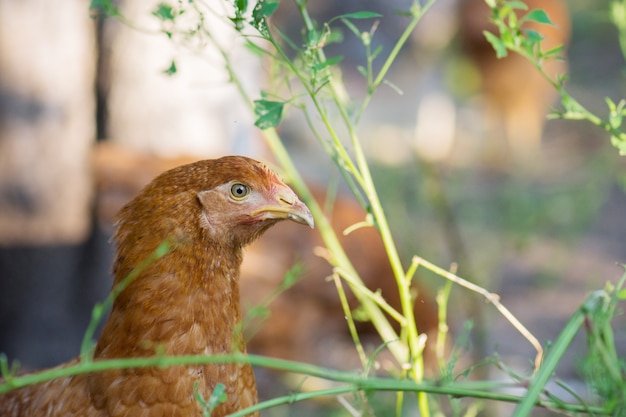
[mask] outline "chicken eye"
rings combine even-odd
[[[235,183],[231,186],[230,191],[231,197],[235,199],[236,200],[240,200],[244,198],[250,193],[250,189],[247,185],[240,183]]]

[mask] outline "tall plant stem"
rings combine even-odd
[[[407,333],[408,357],[401,358],[401,361],[410,364],[412,378],[419,382],[424,379],[423,345],[420,341],[413,310],[413,301],[410,290],[411,278],[405,273],[382,206],[375,187],[368,163],[356,131],[355,124],[350,119],[345,107],[340,100],[341,94],[335,78],[330,73],[329,78],[329,84],[333,100],[339,112],[348,131],[359,173],[362,179],[361,185],[370,205],[371,211],[380,234],[393,272],[398,286],[403,315],[406,320],[404,327]],[[400,50],[423,15],[423,12],[417,12],[417,6],[413,5],[412,20],[395,46],[373,85],[368,92],[368,98],[372,95],[373,89],[381,83]],[[314,27],[306,9],[304,2],[299,2],[300,13],[303,17],[306,30],[310,32],[314,31]],[[422,416],[426,417],[430,415],[426,393],[418,393],[418,402]],[[320,62],[325,62],[326,58],[322,48],[318,48],[316,52]],[[368,105],[364,101],[364,106]],[[324,114],[319,114],[324,118]]]
[[[262,131],[264,137],[270,149],[285,173],[289,182],[306,202],[314,217],[319,231],[329,251],[332,255],[331,264],[344,270],[353,277],[359,277],[343,248],[337,236],[322,209],[314,198],[303,179],[299,173],[275,129],[269,128]],[[378,305],[364,292],[360,290],[358,285],[350,285],[351,289],[362,305],[383,341],[387,343],[390,350],[399,363],[404,363],[408,355],[407,347],[398,342],[399,337]],[[220,51],[231,79],[251,110],[254,108],[254,104],[232,66],[228,53],[211,37],[216,46]],[[278,44],[270,37],[270,41],[281,55],[290,63],[288,59]],[[296,67],[291,68],[300,78],[306,88],[305,80]],[[321,107],[313,94],[312,96],[319,112],[323,114]],[[329,121],[325,121],[331,129]]]

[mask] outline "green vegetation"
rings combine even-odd
[[[349,328],[363,367],[359,373],[320,368],[313,365],[238,354],[206,357],[163,357],[91,362],[89,341],[103,309],[98,307],[82,348],[81,362],[71,367],[20,377],[5,359],[0,362],[4,383],[0,384],[0,392],[65,375],[125,367],[239,361],[334,381],[333,387],[316,392],[299,392],[265,401],[252,408],[260,410],[319,397],[353,393],[372,398],[379,392],[395,392],[395,415],[403,415],[413,396],[422,416],[476,416],[485,400],[516,403],[514,417],[530,416],[537,405],[571,415],[626,415],[626,365],[615,348],[612,321],[620,312],[617,304],[626,297],[623,278],[592,293],[578,309],[545,353],[540,341],[499,301],[499,296],[457,274],[428,261],[399,247],[384,199],[393,191],[378,191],[373,170],[365,155],[357,127],[380,85],[393,85],[385,78],[413,31],[426,15],[435,0],[415,1],[401,13],[406,17],[406,27],[390,51],[372,45],[378,14],[367,11],[350,12],[321,23],[312,20],[305,0],[294,0],[304,24],[301,41],[290,38],[268,20],[278,6],[278,0],[262,0],[253,5],[244,0],[235,0],[230,20],[249,49],[270,64],[272,77],[265,91],[247,91],[240,80],[228,50],[219,43],[204,18],[212,12],[208,2],[161,3],[152,14],[161,21],[164,35],[182,45],[199,37],[219,49],[232,80],[256,117],[256,121],[288,181],[310,207],[329,254],[341,300],[344,283],[360,301],[359,315],[372,322],[382,340],[381,349],[388,349],[399,365],[387,378],[371,375],[372,364],[377,357],[365,354],[350,308],[344,303]],[[396,281],[402,308],[396,311],[373,289],[366,289],[320,206],[316,203],[276,129],[288,112],[301,112],[315,137],[368,214],[357,227],[375,227],[381,235]],[[592,181],[582,194],[572,195],[566,187],[537,182],[516,182],[500,195],[461,194],[466,184],[452,181],[447,186],[458,189],[465,204],[455,220],[480,226],[489,218],[502,222],[501,227],[521,245],[529,244],[527,231],[540,229],[566,240],[577,234],[576,225],[585,224],[603,200]],[[445,353],[451,292],[470,290],[482,296],[520,332],[537,351],[532,372],[521,376],[510,370],[507,381],[469,380],[473,367],[457,369],[463,336],[451,352]],[[622,125],[626,102],[607,99],[608,115],[604,118],[588,110],[566,90],[564,76],[552,80],[543,70],[543,61],[558,58],[563,48],[542,51],[540,33],[519,29],[524,20],[550,25],[550,17],[541,10],[528,10],[524,2],[486,0],[500,34],[484,33],[500,58],[514,52],[525,56],[550,82],[561,98],[561,106],[551,117],[587,121],[607,132],[608,138],[620,155],[626,155],[626,134]],[[443,278],[429,285],[438,289],[440,329],[437,346],[440,375],[435,378],[425,378],[424,337],[415,324],[413,283],[420,271]],[[563,386],[577,401],[565,401],[552,394],[546,387],[572,341],[581,328],[587,333],[588,353],[581,371],[593,395]],[[346,36],[356,36],[362,43],[366,61],[358,69],[366,84],[363,98],[357,102],[347,97],[339,69],[342,56],[328,57],[324,48]],[[626,1],[613,0],[611,10],[622,48],[626,48]],[[109,0],[93,0],[91,6],[123,20],[122,15]],[[209,414],[221,393],[209,399],[199,399]],[[508,369],[497,357],[482,358],[484,363]],[[523,395],[513,395],[503,391],[507,388],[528,388]],[[495,202],[490,213],[482,209],[485,199]],[[174,76],[178,68],[173,60],[165,72]],[[358,22],[369,22],[370,29],[362,32]],[[401,259],[409,254],[412,261],[406,266]],[[187,29],[177,23],[184,14]],[[398,175],[379,168],[380,175]],[[557,207],[558,213],[540,206]],[[188,28],[189,18],[197,23]],[[372,410],[363,405],[364,415]],[[461,271],[466,266],[459,258]],[[428,186],[417,184],[419,191]],[[245,415],[251,408],[236,415]]]

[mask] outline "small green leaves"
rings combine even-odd
[[[618,149],[620,155],[626,155],[626,134],[620,130],[622,126],[624,116],[626,116],[626,100],[622,99],[617,104],[609,98],[607,96],[606,101],[609,111],[609,118],[608,122],[611,130],[611,144]]]
[[[382,17],[382,15],[378,13],[367,11],[358,11],[360,12],[356,12],[344,14],[336,17],[335,19],[339,18],[346,19],[366,19],[373,18]]]
[[[313,65],[312,69],[315,71],[320,71],[331,66],[335,65],[339,63],[343,60],[343,56],[337,56],[335,57],[329,58],[321,62],[318,62]]]
[[[18,374],[19,368],[19,361],[13,361],[10,365],[8,358],[4,353],[0,353],[0,377],[6,381],[10,383],[14,377],[14,376]]]
[[[538,31],[527,29],[529,30],[525,30],[526,36],[531,45],[533,45],[537,44],[543,40],[545,38],[540,34],[542,33],[536,32]]]
[[[554,26],[554,24],[549,18],[545,11],[541,9],[534,9],[529,12],[522,20],[523,21],[533,21],[541,24],[545,24]]]
[[[240,31],[243,30],[245,21],[245,14],[247,10],[248,6],[248,0],[234,0],[235,11],[235,17],[229,18],[235,26],[236,30]]]
[[[559,45],[555,47],[543,52],[543,57],[546,58],[554,59],[558,60],[562,60],[564,59],[561,55],[561,54],[564,50],[564,46],[563,45]]]
[[[500,38],[488,31],[482,31],[487,40],[493,47],[496,53],[497,58],[502,58],[506,57],[508,53],[507,48],[504,42]]]
[[[197,381],[194,385],[194,395],[199,404],[201,405],[203,417],[210,417],[215,409],[221,404],[227,400],[226,388],[223,383],[217,383],[213,390],[209,399],[205,400],[202,395],[198,390],[199,383]]]
[[[280,288],[285,290],[289,288],[299,281],[302,277],[302,273],[304,269],[303,263],[296,263],[286,272],[281,283]]]
[[[254,112],[258,117],[254,124],[256,126],[263,130],[263,129],[274,128],[280,123],[284,106],[284,102],[273,101],[261,99],[261,100],[254,100]]]
[[[114,5],[112,0],[91,0],[89,7],[90,11],[99,11],[103,12],[106,16],[117,17],[121,16],[119,9]]]
[[[152,13],[152,15],[158,18],[163,21],[174,21],[175,17],[175,13],[173,7],[165,3],[159,3],[156,8]]]
[[[276,10],[278,8],[279,4],[278,0],[265,0],[257,2],[257,3],[253,10],[251,23],[262,35],[266,36],[268,28],[266,19],[272,15]]]
[[[512,9],[527,10],[528,8],[527,4],[521,1],[508,1],[503,8],[504,9],[508,8]]]
[[[237,12],[241,13],[242,14],[246,12],[247,10],[248,5],[248,1],[246,0],[235,0],[234,4],[236,8]]]
[[[524,23],[531,22],[543,24],[553,25],[545,11],[540,9],[534,9],[527,13],[520,19],[517,10],[527,10],[528,6],[524,3],[519,1],[507,1],[502,6],[492,5],[492,20],[498,29],[498,36],[489,32],[483,32],[485,36],[496,52],[497,57],[500,58],[507,56],[507,50],[511,50],[517,52],[528,55],[528,57],[535,56],[542,59],[548,56],[541,51],[540,45],[544,38],[538,30],[528,29],[523,27]]]
[[[351,22],[350,19],[364,19],[380,17],[383,16],[375,12],[363,11],[359,12],[349,13],[337,16],[329,21],[328,24],[338,19],[353,33],[358,37],[361,38],[362,43],[368,48],[371,43],[371,37],[374,31],[377,26],[377,23],[374,24],[370,32],[362,32],[358,29],[356,25]]]
[[[587,119],[588,113],[580,103],[572,97],[568,95],[562,97],[561,103],[565,112],[562,113],[562,117],[567,119],[574,120],[582,120]]]
[[[326,23],[330,25],[333,22],[337,20],[347,21],[351,19],[356,19],[354,20],[363,19],[368,19],[373,18],[382,17],[382,15],[374,12],[366,11],[361,11],[357,12],[349,13],[336,16]]]
[[[278,9],[279,3],[277,0],[268,0],[264,1],[259,1],[255,7],[253,11],[253,21],[256,22],[269,17]]]
[[[177,67],[175,61],[176,60],[171,60],[169,67],[162,71],[165,74],[169,76],[172,76],[177,73]]]
[[[609,115],[608,119],[603,119],[590,112],[568,93],[563,87],[565,79],[564,75],[549,76],[544,70],[543,65],[546,60],[563,60],[562,53],[564,49],[564,45],[558,45],[545,51],[542,50],[543,35],[537,29],[529,29],[525,24],[531,23],[555,26],[546,12],[541,9],[533,9],[520,17],[520,10],[528,10],[528,6],[520,1],[485,0],[487,4],[491,9],[492,13],[491,18],[497,29],[497,33],[483,32],[488,42],[492,45],[498,58],[506,57],[509,51],[517,53],[531,61],[534,65],[561,95],[561,102],[562,110],[554,110],[547,116],[551,119],[560,118],[572,120],[587,120],[609,132],[611,144],[618,149],[619,155],[626,155],[626,134],[623,130],[623,119],[626,114],[626,102],[623,100],[616,104],[608,98]],[[626,5],[622,9],[618,8],[612,12],[622,17],[623,28],[626,28]],[[615,22],[619,30],[621,25]]]
[[[234,8],[235,16],[228,19],[234,23],[236,30],[241,31],[243,30],[245,25],[248,24],[257,30],[264,37],[268,36],[267,18],[271,16],[277,9],[279,5],[279,0],[259,0],[255,5],[250,19],[246,18],[249,4],[248,0],[235,0],[234,2],[235,10]]]

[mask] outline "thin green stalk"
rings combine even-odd
[[[316,221],[318,229],[329,251],[333,255],[332,264],[340,267],[353,277],[359,277],[357,273],[342,247],[331,225],[295,167],[282,142],[274,129],[265,129],[263,134],[274,155],[283,168],[288,174],[290,183],[307,203]],[[403,344],[397,342],[398,336],[379,307],[357,288],[353,288],[354,293],[368,313],[370,319],[384,342],[389,342],[389,349],[401,364],[407,356],[407,351]]]
[[[407,321],[406,326],[409,333],[409,343],[413,345],[410,349],[412,355],[411,360],[414,364],[414,377],[420,380],[423,376],[423,365],[419,364],[420,360],[416,360],[420,355],[417,346],[417,333],[413,311],[413,304],[407,284],[403,267],[372,178],[368,163],[355,130],[355,125],[351,121],[339,98],[338,88],[334,77],[330,76],[329,81],[333,98],[348,130],[352,145],[357,167],[363,179],[361,185],[369,201],[373,216],[376,220],[376,224],[383,241],[391,266],[397,281],[401,295],[401,302],[404,315]],[[409,26],[411,31],[406,30],[394,48],[374,83],[379,85],[408,37],[421,17],[421,13],[415,13]],[[309,32],[315,30],[303,2],[300,5],[300,12],[304,17],[305,27]],[[325,56],[321,48],[317,50],[321,60],[325,61]],[[319,116],[325,117],[324,113]]]
[[[445,352],[447,344],[447,335],[449,330],[447,322],[447,311],[448,303],[452,287],[452,281],[446,281],[444,285],[439,290],[437,293],[436,300],[438,307],[438,328],[436,344],[436,356],[438,364],[440,370],[444,370],[446,366]]]
[[[362,178],[361,186],[368,199],[392,269],[397,282],[403,314],[406,320],[407,341],[409,348],[410,357],[397,358],[401,361],[408,361],[412,370],[412,377],[417,381],[423,380],[424,372],[423,356],[422,354],[423,346],[418,339],[418,333],[413,310],[413,302],[410,291],[410,281],[406,279],[403,267],[373,181],[366,158],[352,122],[340,100],[340,93],[334,77],[329,74],[329,85],[333,99],[348,131],[359,172]],[[298,2],[300,13],[304,18],[305,28],[308,33],[313,33],[314,27],[305,6],[306,2]],[[421,413],[425,417],[430,415],[427,396],[422,393],[418,393],[418,400]],[[394,59],[410,34],[406,30],[392,52]],[[378,84],[383,79],[393,60],[388,59],[377,77]],[[422,15],[414,11],[412,21],[410,25],[414,28]],[[316,52],[322,63],[326,59],[322,48],[318,48]],[[326,115],[323,111],[319,113],[322,120],[326,120]],[[319,112],[320,107],[316,106]]]
[[[337,90],[333,76],[329,77],[329,82],[333,96],[351,137],[357,161],[358,170],[351,166],[352,162],[331,125],[326,113],[310,88],[303,74],[295,67],[270,34],[270,41],[300,80],[311,96],[313,103],[339,151],[341,161],[347,164],[348,168],[364,191],[369,200],[388,254],[392,268],[401,288],[405,288],[402,300],[403,312],[407,320],[407,325],[410,335],[409,340],[413,340],[412,346],[413,352],[410,360],[414,369],[414,377],[420,380],[423,376],[423,364],[417,339],[417,332],[413,312],[413,307],[410,292],[402,283],[404,274],[400,259],[396,249],[370,174],[366,159],[344,106],[339,101]],[[289,158],[276,135],[272,133],[267,139],[271,142],[270,146],[284,168],[288,168],[283,164]],[[308,31],[314,31],[313,24],[304,5],[304,2],[299,2],[300,10],[305,22],[305,26]],[[386,339],[385,333],[391,335],[390,329],[384,329],[382,333],[377,320],[372,321],[385,342],[395,339]],[[321,60],[326,60],[320,47],[317,51]],[[395,356],[401,362],[406,361],[408,356]],[[294,181],[294,186],[298,191],[302,190]],[[336,251],[329,246],[329,250],[336,256]],[[320,226],[325,241],[328,245],[323,231],[324,227]],[[358,298],[362,303],[365,298],[362,296]],[[385,320],[384,327],[388,326],[389,321]],[[364,303],[365,308],[369,312],[370,308]],[[400,344],[394,343],[389,347],[396,346]],[[305,193],[303,197],[308,201]],[[396,348],[396,355],[400,351]],[[282,156],[276,155],[278,151]],[[296,172],[294,167],[292,172]]]
[[[487,399],[515,403],[526,401],[524,397],[497,392],[499,389],[514,387],[518,384],[504,384],[500,381],[427,381],[419,383],[412,380],[391,378],[366,377],[361,374],[336,370],[303,363],[235,352],[231,354],[205,356],[201,355],[175,356],[163,356],[101,360],[89,362],[80,362],[66,367],[50,369],[39,373],[20,376],[0,384],[0,394],[22,387],[69,376],[118,369],[201,365],[229,363],[242,363],[315,377],[350,385],[330,390],[319,391],[317,395],[311,393],[302,397],[292,395],[285,397],[292,399],[283,403],[303,400],[322,395],[336,395],[341,393],[363,391],[391,391],[422,392],[434,394]],[[553,408],[574,412],[589,410],[597,414],[608,415],[610,411],[602,407],[588,407],[551,401],[539,400],[535,404],[539,406]],[[250,409],[240,412],[250,413]]]
[[[346,271],[336,266],[335,271],[352,287],[356,287],[378,305],[382,309],[394,319],[404,328],[406,325],[406,320],[404,316],[399,313],[396,309],[389,305],[382,295],[378,292],[373,292],[362,283],[358,278],[351,275]]]
[[[353,277],[358,277],[358,274],[351,263],[337,237],[331,225],[309,190],[290,157],[275,129],[271,128],[261,131],[273,154],[287,175],[287,180],[307,203],[311,211],[321,235],[329,251],[333,254],[334,266],[339,266]],[[367,312],[370,319],[384,342],[389,342],[389,349],[401,364],[407,356],[406,348],[401,343],[397,343],[398,336],[389,322],[378,306],[365,295],[357,289],[354,293]],[[232,81],[251,110],[255,109],[253,103],[233,67],[229,56],[226,51],[212,36],[210,31],[206,30],[208,38],[212,40],[222,56],[227,70]],[[272,37],[270,40],[277,50],[298,75],[299,72]],[[306,81],[302,77],[301,81],[306,89]]]
[[[618,30],[618,38],[622,55],[626,58],[626,0],[613,0],[610,7],[611,15],[611,20]]]
[[[450,272],[420,257],[414,256],[414,262],[418,262],[427,269],[436,274],[483,296],[519,331],[533,346],[537,352],[535,359],[535,372],[539,369],[543,356],[543,348],[535,336],[499,301],[499,297],[496,293],[491,293],[485,289]]]
[[[309,95],[314,106],[323,123],[331,137],[334,149],[337,153],[337,160],[344,164],[346,169],[353,175],[359,186],[363,187],[363,180],[360,175],[359,171],[354,164],[348,153],[331,123],[326,112],[317,97],[317,93],[311,88],[305,75],[295,66],[291,60],[282,49],[269,31],[268,36],[268,40],[279,54],[285,63],[298,79]],[[344,106],[339,106],[340,110],[345,112]],[[322,53],[320,48],[318,53]],[[304,9],[307,17],[306,9]]]
[[[411,20],[396,43],[393,48],[375,79],[368,87],[368,91],[358,111],[355,115],[355,124],[358,124],[360,119],[368,105],[375,91],[385,79],[388,72],[392,65],[396,60],[400,51],[408,39],[423,16],[430,8],[434,4],[436,0],[430,0],[423,6],[416,1],[411,8]]]
[[[291,404],[302,401],[329,396],[335,397],[339,395],[356,391],[354,386],[347,385],[328,389],[306,392],[296,392],[283,396],[260,402],[252,406],[229,415],[229,417],[243,417],[248,416],[252,413],[282,405]]]
[[[92,317],[89,323],[82,340],[80,351],[80,356],[82,361],[88,361],[92,360],[95,346],[93,341],[93,337],[98,326],[113,304],[118,295],[148,267],[153,263],[168,253],[170,249],[170,245],[168,241],[164,241],[145,259],[137,266],[121,281],[117,284],[102,303],[96,305],[92,311]]]
[[[350,334],[364,369],[366,369],[368,364],[368,359],[360,339],[348,301],[339,276],[336,272],[332,275],[345,317],[346,318]]]

